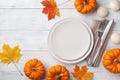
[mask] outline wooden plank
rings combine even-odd
[[[9,29],[13,30],[17,30],[15,29],[20,30],[47,30],[49,29],[49,25],[46,24],[48,23],[47,16],[43,14],[42,14],[41,10],[37,9],[39,10],[34,9],[36,10],[32,9],[26,9],[28,10],[24,9],[3,9],[1,10],[0,11],[0,19],[1,17],[0,22],[0,30],[5,30],[3,29],[11,30]]]
[[[0,8],[43,8],[43,6],[39,3],[44,0],[0,0]],[[76,0],[56,0],[56,1],[59,6],[57,7],[62,8],[74,8],[74,1]],[[101,1],[102,0],[97,0],[98,7],[100,5],[101,5],[109,7],[110,6],[105,4],[107,3],[108,4],[111,2],[109,0],[105,0]],[[64,2],[69,1],[66,3]]]
[[[21,76],[17,71],[0,71],[0,77],[1,75],[0,80],[7,80],[11,79],[12,80],[31,80],[25,76]]]
[[[18,72],[14,71],[16,72],[11,72],[7,71],[9,72],[1,71],[0,72],[0,76],[3,76],[1,77],[0,78],[0,80],[11,80],[9,79],[14,80],[31,80],[25,76],[20,76]],[[94,78],[92,79],[102,80],[100,79],[105,80],[103,79],[110,80],[119,80],[120,76],[119,78],[119,74],[113,74],[109,72],[105,71],[107,72],[98,71],[100,72],[95,73],[97,72],[94,72]],[[42,79],[42,80],[46,80],[45,75]],[[70,80],[74,80],[73,76],[72,78],[71,76]],[[71,73],[70,75],[72,76]]]
[[[23,51],[26,50],[39,50],[43,49],[41,50],[47,49],[47,43],[48,31],[41,31],[37,30],[39,31],[0,31],[0,46],[4,45],[2,44],[4,43],[8,43],[12,45],[19,45]]]
[[[56,22],[65,18],[67,18],[74,17],[79,18],[84,21],[90,26],[92,22],[92,21],[96,19],[100,20],[103,19],[99,17],[95,14],[97,13],[95,12],[89,14],[83,15],[79,13],[74,9],[61,9],[60,11],[60,15],[61,13],[60,17],[56,17],[56,18],[50,21],[48,21],[47,16],[48,15],[43,14],[41,9],[0,9],[0,30],[50,30],[50,29]],[[116,23],[114,29],[115,30],[119,31],[120,29],[120,21],[119,23],[120,19],[120,18],[118,18],[120,12],[116,12],[110,11],[110,15],[106,18],[109,19],[114,19]]]
[[[39,3],[43,1],[44,0],[1,0],[0,3],[0,8],[43,8],[42,4]],[[73,6],[73,0],[69,1],[69,0],[56,0],[57,4],[59,5],[67,1],[68,1],[67,3],[62,5],[62,7],[68,8],[72,8]]]

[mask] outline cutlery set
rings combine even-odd
[[[95,38],[95,43],[93,47],[93,50],[92,50],[87,62],[88,65],[94,67],[100,66],[99,65],[99,64],[102,58],[102,56],[104,52],[106,45],[108,41],[109,36],[112,30],[114,22],[113,18],[112,20],[108,21],[109,20],[103,20],[102,22],[98,23],[98,27],[95,33],[96,39]]]

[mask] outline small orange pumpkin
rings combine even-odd
[[[93,11],[96,7],[96,0],[75,0],[74,5],[77,11],[83,14],[89,13]]]
[[[24,71],[25,75],[29,77],[30,79],[35,80],[39,80],[44,74],[45,70],[44,66],[41,61],[40,61],[37,59],[31,59],[25,63],[24,67]]]
[[[108,70],[113,73],[120,73],[120,49],[118,48],[114,48],[116,49],[108,50],[104,56],[103,57],[103,58],[102,62],[104,67]]]
[[[55,65],[57,66],[52,66],[47,72],[47,79],[45,80],[69,80],[70,79],[69,72],[66,68],[66,67],[59,65]]]

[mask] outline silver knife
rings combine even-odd
[[[101,38],[101,40],[100,44],[98,48],[98,50],[95,55],[93,61],[92,66],[94,67],[98,66],[98,64],[100,60],[99,56],[103,53],[100,53],[102,48],[105,43],[105,41],[110,30],[114,21],[113,19],[109,21],[105,29]]]

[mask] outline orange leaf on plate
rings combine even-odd
[[[55,1],[53,0],[44,0],[46,1],[42,1],[41,4],[44,6],[46,7],[44,7],[42,12],[45,14],[48,14],[48,20],[54,19],[55,17],[55,15],[60,16],[59,9],[58,7],[57,9],[57,5]]]
[[[81,69],[77,64],[74,69],[74,73],[73,71],[72,74],[74,77],[75,78],[77,79],[75,80],[92,80],[93,76],[93,72],[88,72],[87,73],[88,69],[86,65],[81,67]]]

